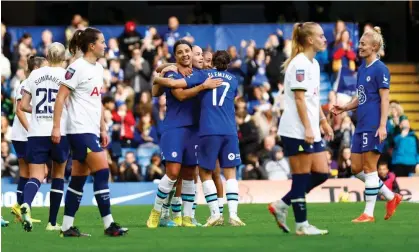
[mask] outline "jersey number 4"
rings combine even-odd
[[[224,82],[220,85],[223,86],[225,86],[223,93],[218,103],[218,106],[222,106],[224,102],[225,98],[230,87],[230,84],[228,82]],[[217,89],[219,88],[215,88],[214,90],[213,88],[213,97],[212,95],[213,106],[217,106]]]
[[[40,101],[37,103],[36,108],[36,114],[42,114],[53,113],[53,106],[44,105],[48,98],[48,103],[56,102],[55,101],[55,96],[52,95],[58,93],[58,90],[56,89],[38,88],[36,91],[36,95],[37,97],[41,96],[42,97]]]

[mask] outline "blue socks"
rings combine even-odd
[[[94,177],[94,181],[93,185],[94,193],[98,206],[101,216],[102,217],[104,217],[111,214],[110,205],[111,207],[110,200],[110,193],[108,184],[109,176],[109,169],[103,169],[98,171],[92,176]]]
[[[39,180],[35,178],[30,178],[26,184],[23,191],[23,202],[21,203],[27,203],[30,207],[34,198],[40,187],[40,183],[41,184]]]
[[[310,174],[293,174],[292,177],[291,198],[291,202],[294,212],[295,219],[296,223],[302,223],[306,221],[307,219],[307,213],[305,195],[310,178]]]
[[[64,180],[59,178],[53,178],[51,186],[50,195],[50,206],[49,217],[49,221],[54,227],[56,224],[57,216],[63,194],[64,184]]]
[[[310,180],[306,190],[306,193],[308,193],[313,189],[318,186],[322,184],[328,179],[329,175],[328,173],[322,173],[312,172],[310,175]],[[289,206],[290,204],[291,206],[291,191],[289,191],[282,199],[283,202]]]
[[[67,216],[74,217],[79,207],[82,198],[83,192],[83,188],[87,178],[87,176],[72,176],[69,185],[67,189],[65,200],[65,206],[64,215]]]
[[[17,187],[16,195],[17,197],[17,203],[20,205],[24,204],[23,203],[23,194],[24,188],[28,180],[28,178],[22,177],[20,177],[19,180]]]

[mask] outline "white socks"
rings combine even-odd
[[[378,187],[382,187],[379,189],[379,193],[381,193],[386,199],[387,200],[392,200],[394,197],[394,193],[379,179],[380,186]],[[364,171],[359,172],[361,173],[355,174],[355,178],[356,177],[362,181],[365,182],[365,175]]]
[[[218,201],[217,196],[217,192],[216,187],[214,181],[210,179],[210,180],[205,181],[202,183],[204,195],[207,203],[210,209],[211,216],[218,217],[220,216]]]
[[[104,228],[107,229],[110,225],[110,224],[114,222],[113,218],[111,214],[108,215],[102,218],[104,223]]]
[[[195,185],[193,180],[183,180],[182,183],[182,192],[181,196],[183,204],[183,215],[192,218],[193,214],[193,207],[195,200]]]
[[[223,211],[224,207],[223,208],[224,204],[224,198],[218,198],[218,202],[219,210],[220,214],[223,215]]]
[[[181,197],[173,197],[171,202],[172,214],[173,218],[177,217],[182,216],[182,201]]]
[[[73,226],[74,221],[74,217],[64,215],[63,220],[63,222],[61,230],[63,231],[67,231],[69,228]]]
[[[364,212],[365,213],[369,216],[373,216],[374,214],[374,210],[378,192],[379,192],[379,184],[380,186],[378,174],[377,172],[373,172],[371,173],[365,174],[365,196],[366,204]]]
[[[172,180],[166,175],[164,175],[159,184],[157,194],[155,200],[154,209],[159,212],[162,212],[162,207],[164,202],[168,196],[173,187],[173,186],[176,182],[176,180]]]
[[[238,202],[239,198],[238,193],[239,192],[238,181],[235,179],[230,179],[226,181],[226,194],[228,205],[230,217],[237,217]]]

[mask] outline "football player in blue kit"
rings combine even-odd
[[[216,187],[212,177],[212,172],[216,167],[216,161],[219,160],[220,167],[224,169],[224,175],[226,178],[226,193],[230,216],[230,224],[234,226],[246,226],[237,215],[238,203],[239,198],[238,194],[239,190],[236,178],[236,166],[241,164],[236,124],[235,119],[235,112],[234,101],[237,94],[238,81],[235,77],[226,71],[231,59],[226,51],[217,51],[213,57],[213,64],[216,69],[197,71],[183,80],[171,80],[166,78],[158,84],[173,87],[200,87],[203,82],[210,78],[219,78],[223,80],[220,86],[212,90],[205,90],[199,96],[201,103],[199,126],[199,145],[198,158],[200,170],[200,177],[203,184],[203,190],[205,197],[210,209],[211,215],[204,226],[217,226],[222,224],[222,217],[219,210]]]
[[[176,182],[179,175],[181,175],[182,181],[182,193],[189,196],[186,204],[193,205],[195,192],[194,179],[194,169],[198,163],[196,155],[196,148],[199,140],[197,136],[199,115],[199,109],[198,98],[193,98],[200,92],[206,89],[211,89],[221,84],[222,81],[208,78],[203,84],[195,87],[186,89],[173,87],[161,89],[161,85],[153,85],[153,95],[156,96],[165,92],[167,101],[167,111],[163,126],[163,133],[161,138],[162,154],[166,164],[166,175],[161,179],[156,197],[154,206],[147,221],[148,228],[155,228],[159,226],[160,218],[163,205]],[[178,68],[186,68],[190,67],[192,58],[192,45],[188,42],[184,40],[178,40],[174,46],[174,52]],[[196,226],[192,221],[191,213],[182,218],[181,226]],[[180,79],[184,77],[179,73],[170,71],[164,74],[164,77],[171,79]]]
[[[375,222],[374,211],[377,194],[380,192],[387,200],[385,220],[391,218],[402,199],[401,195],[390,191],[378,176],[377,169],[377,163],[384,147],[384,142],[387,136],[386,125],[389,106],[389,96],[390,76],[389,71],[385,64],[379,58],[379,54],[385,49],[380,27],[374,27],[373,30],[366,31],[360,39],[359,52],[360,57],[365,60],[358,70],[357,95],[350,103],[343,106],[334,106],[331,111],[335,114],[339,114],[346,111],[357,109],[357,116],[358,120],[352,142],[352,173],[359,179],[365,182],[365,190],[366,206],[363,214],[351,221],[355,223],[366,222]]]

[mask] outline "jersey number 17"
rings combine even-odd
[[[222,106],[224,102],[226,96],[230,87],[230,84],[227,82],[223,82],[222,81],[221,86],[225,86],[224,90],[218,103],[218,106]],[[217,89],[219,88],[215,88],[214,90],[213,88],[213,97],[212,95],[213,106],[217,106]]]

